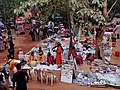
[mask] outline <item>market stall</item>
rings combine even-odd
[[[56,53],[52,51],[52,49],[54,46],[56,41],[59,41],[61,44],[64,50],[64,51],[62,54],[62,66],[60,69],[55,63],[54,65],[50,65],[44,64],[44,65],[37,63],[38,64],[34,67],[33,68],[33,73],[37,68],[37,70],[41,69],[50,70],[61,70],[61,82],[72,83],[76,83],[80,85],[86,86],[90,86],[95,87],[95,86],[100,87],[106,87],[110,86],[119,87],[120,85],[120,81],[116,79],[119,78],[120,74],[119,69],[120,71],[120,66],[118,65],[114,65],[109,63],[109,65],[105,63],[111,62],[110,61],[112,52],[112,48],[110,45],[110,38],[112,33],[105,32],[105,34],[103,38],[103,42],[102,40],[101,45],[102,48],[100,49],[101,51],[100,53],[103,60],[97,59],[95,59],[89,64],[90,68],[90,72],[87,72],[83,70],[81,70],[81,68],[77,66],[76,62],[74,62],[74,60],[72,57],[70,58],[71,62],[68,60],[68,56],[69,46],[70,38],[68,38],[62,37],[56,34],[46,39],[41,43],[36,46],[37,47],[32,48],[30,52],[29,52],[24,55],[20,55],[19,53],[19,58],[24,58],[27,62],[28,58],[28,55],[32,52],[34,52],[35,59],[37,59],[38,51],[39,47],[41,47],[44,53],[45,60],[43,61],[46,62],[47,62],[47,53],[50,51],[54,57],[55,59]],[[96,46],[94,42],[94,38],[93,36],[89,36],[89,38],[88,36],[86,41],[86,39],[78,41],[75,45],[76,49],[78,55],[82,56],[84,62],[88,62],[88,60],[86,60],[86,58],[89,53],[92,55],[96,54],[95,53],[95,46]],[[73,77],[74,75],[74,79]]]

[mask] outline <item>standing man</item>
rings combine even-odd
[[[47,38],[48,35],[49,37],[48,32],[48,26],[47,23],[44,27],[43,34],[44,38]]]
[[[37,27],[35,30],[37,31],[35,31],[36,33],[36,39],[39,40],[40,38],[40,30],[38,26]]]
[[[6,28],[8,29],[7,36],[8,34],[8,38],[12,40],[12,33],[10,29],[10,27]]]
[[[35,41],[35,34],[33,26],[32,28],[31,26],[29,34],[31,35],[32,41]]]
[[[14,54],[15,52],[14,48],[14,44],[12,40],[9,40],[9,49],[8,50],[9,56],[14,58]]]
[[[15,60],[12,56],[9,64],[8,66],[9,68],[9,81],[10,87],[13,87],[13,83],[12,80],[14,72],[14,64],[15,66],[14,60]]]
[[[29,78],[29,77],[26,71],[25,70],[21,70],[21,64],[18,64],[16,65],[17,71],[13,76],[13,90],[14,90],[15,83],[16,81],[17,87],[16,85],[16,90],[27,90],[27,86],[26,83],[28,82]]]

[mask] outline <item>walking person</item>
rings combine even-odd
[[[32,41],[35,41],[35,37],[34,28],[32,27],[31,26],[29,34],[31,35]]]
[[[0,51],[6,50],[5,49],[5,48],[3,40],[3,36],[1,34],[0,36]]]
[[[9,46],[10,48],[8,50],[9,56],[14,58],[14,52],[15,52],[14,48],[14,44],[12,40],[9,41]]]
[[[49,37],[48,32],[48,25],[45,25],[44,27],[43,34],[44,38],[47,38],[48,35]]]
[[[29,79],[29,77],[27,71],[21,69],[21,64],[18,64],[16,65],[17,71],[13,76],[13,90],[14,90],[15,84],[16,81],[16,90],[27,90],[27,83]]]
[[[12,33],[10,29],[10,27],[8,27],[7,30],[8,30],[7,35],[8,35],[8,39],[11,39],[12,41]]]
[[[40,38],[40,30],[38,26],[37,27],[35,33],[36,31],[36,39],[39,40]]]
[[[11,59],[10,58],[8,66],[9,70],[9,81],[10,87],[13,87],[13,84],[12,79],[15,72],[14,71],[15,64],[14,61],[15,60],[12,56]]]

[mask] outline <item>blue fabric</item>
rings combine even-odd
[[[5,72],[8,73],[9,72],[9,68],[6,64],[5,68]]]
[[[0,28],[0,33],[1,35],[2,31]]]

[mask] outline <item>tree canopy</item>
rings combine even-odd
[[[1,16],[4,20],[5,19],[13,15],[13,12],[16,7],[19,7],[21,1],[22,2],[27,0],[0,0],[0,18]]]

